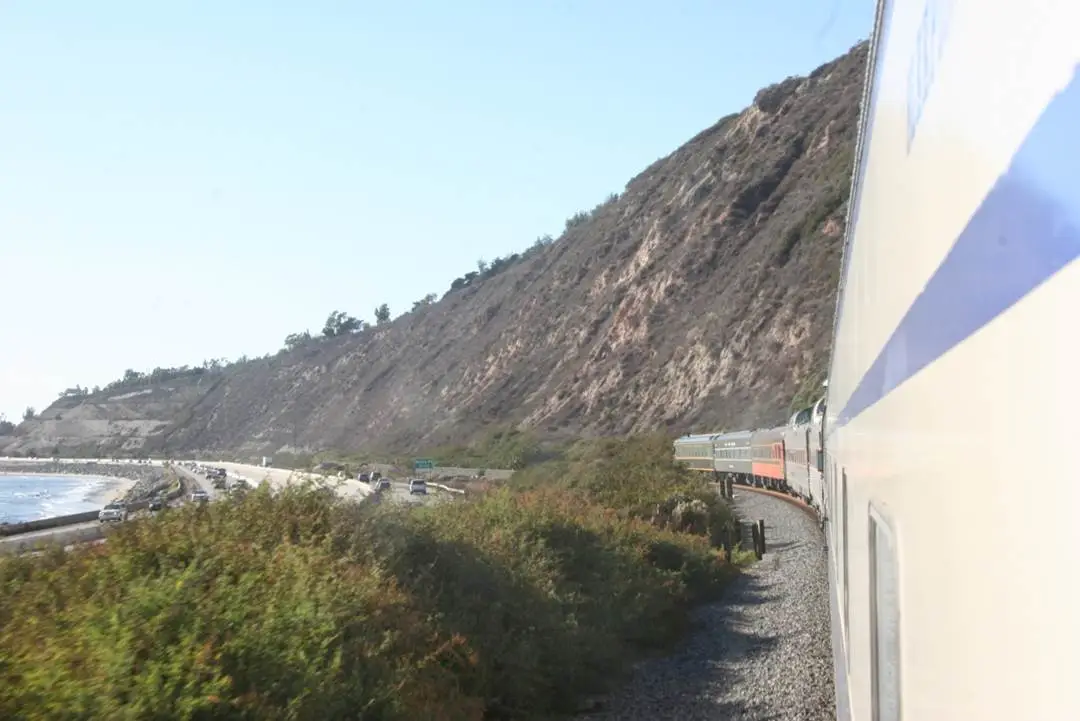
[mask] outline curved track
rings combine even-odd
[[[784,498],[735,487],[735,506],[743,519],[766,519],[767,550],[764,558],[735,579],[719,601],[700,608],[695,615],[698,628],[673,655],[640,663],[627,686],[611,696],[601,711],[577,717],[591,721],[621,721],[747,719],[778,721],[821,721],[835,719],[835,709],[826,554],[823,537],[814,519],[803,507]]]

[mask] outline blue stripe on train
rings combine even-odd
[[[837,418],[837,426],[849,422],[911,377],[982,328],[1080,255],[1080,78],[1076,67],[1069,85],[1053,98],[1012,159],[1009,167],[989,192],[862,379]]]

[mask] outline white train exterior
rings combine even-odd
[[[1080,719],[1080,480],[1071,472],[1076,408],[1080,406],[1080,342],[1074,312],[1080,307],[1080,3],[1075,0],[886,0],[879,2],[864,97],[835,326],[826,405],[815,449],[813,411],[801,414],[783,429],[784,479],[778,487],[809,499],[825,519],[831,585],[838,719],[854,721]],[[810,453],[825,452],[803,464],[804,433],[810,431]],[[735,479],[763,486],[754,472]]]

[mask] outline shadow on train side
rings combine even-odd
[[[675,460],[686,464],[690,469],[710,474],[717,483],[729,481],[735,484],[771,490],[799,498],[816,511],[821,513],[824,490],[824,444],[823,421],[825,410],[825,397],[793,414],[786,425],[775,428],[686,435],[674,441]]]

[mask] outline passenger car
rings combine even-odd
[[[771,487],[807,499],[826,523],[838,718],[858,721],[1080,719],[1080,697],[1073,688],[1080,657],[1075,618],[1080,589],[1067,570],[1080,567],[1075,518],[1080,485],[1062,462],[1075,440],[1075,410],[1080,401],[1072,311],[1080,305],[1080,40],[1080,4],[1066,0],[976,2],[972,0],[879,0],[860,119],[826,399],[800,411],[782,428],[751,431],[754,461],[750,472],[731,473],[736,482]],[[676,440],[675,458],[701,443],[698,434]],[[1038,529],[1038,551],[1021,541]],[[700,462],[689,467],[720,476]]]
[[[98,517],[99,523],[112,522],[122,522],[127,520],[128,513],[126,505],[121,502],[110,502],[100,511]]]

